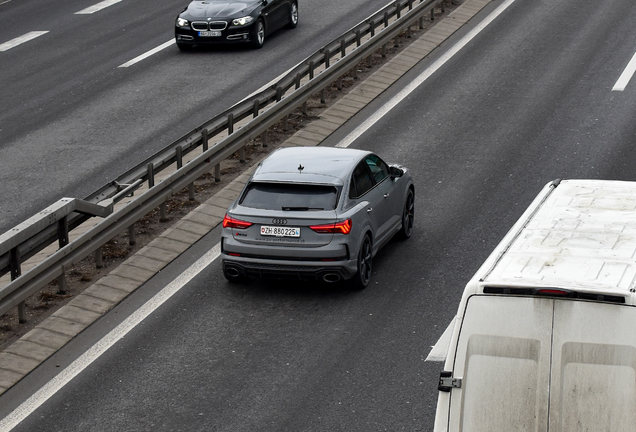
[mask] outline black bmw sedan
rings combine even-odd
[[[266,36],[283,27],[294,28],[298,22],[298,4],[296,0],[194,0],[177,17],[175,25],[175,35],[177,46],[183,50],[191,48],[195,45],[202,44],[249,43],[255,48],[262,48]]]

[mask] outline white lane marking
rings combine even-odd
[[[174,39],[171,40],[145,53],[119,66],[121,68],[125,68],[135,64],[158,52],[159,52],[168,47],[176,43]]]
[[[217,243],[214,247],[159,292],[125,320],[94,345],[13,411],[6,417],[0,421],[0,431],[5,432],[10,431],[38,408],[99,357],[175,294],[210,264],[220,256],[220,243]]]
[[[636,53],[632,58],[614,86],[612,91],[624,91],[628,84],[631,79],[636,72]]]
[[[511,5],[515,0],[507,0],[502,4],[477,26],[467,34],[456,44],[430,66],[421,74],[377,111],[341,141],[336,147],[347,147],[364,133],[414,91],[475,37]]]
[[[123,0],[105,0],[101,2],[82,10],[75,13],[76,14],[92,14],[113,5],[122,1]]]
[[[427,357],[424,361],[431,361],[442,362],[446,360],[447,355],[449,346],[450,346],[451,338],[454,326],[454,320],[450,322],[450,323],[442,335],[436,343],[432,348]]]
[[[50,31],[32,31],[26,34],[4,43],[0,44],[0,52],[6,51],[14,47],[48,33]]]

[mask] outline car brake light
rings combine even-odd
[[[252,223],[243,221],[230,217],[226,214],[223,220],[223,228],[230,228],[245,229],[254,224]]]
[[[351,230],[352,226],[352,220],[350,219],[345,220],[345,221],[328,224],[310,226],[309,228],[313,230],[318,233],[334,233],[349,234]]]
[[[556,296],[569,296],[571,292],[571,291],[564,290],[558,289],[539,289],[535,292],[539,295]]]

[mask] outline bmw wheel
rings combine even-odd
[[[297,2],[293,2],[291,5],[290,13],[289,22],[287,26],[288,28],[292,29],[296,27],[298,23],[298,7]]]
[[[262,19],[258,19],[254,27],[252,38],[252,47],[256,49],[260,49],[264,45],[265,35],[265,27]]]
[[[406,199],[402,217],[402,227],[400,233],[401,237],[405,239],[409,238],[412,235],[414,222],[414,192],[412,188],[409,188]]]
[[[364,239],[358,255],[358,264],[357,262],[358,271],[353,279],[354,286],[360,289],[365,288],[369,283],[371,277],[372,267],[372,244],[369,235],[367,234]]]

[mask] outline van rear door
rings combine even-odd
[[[636,424],[636,307],[611,304],[557,300],[555,306],[553,354],[550,399],[550,432],[588,431],[635,431]]]
[[[449,431],[494,432],[512,431],[519,432],[547,432],[548,413],[550,353],[554,300],[542,298],[483,296],[472,296],[468,301],[455,356],[454,377],[462,379],[461,388],[453,388],[450,397]]]

